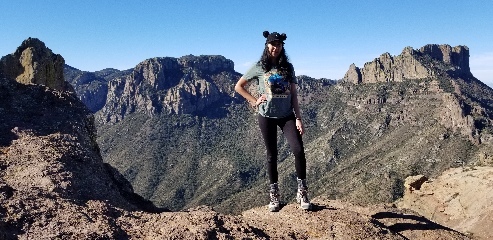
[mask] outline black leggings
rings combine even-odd
[[[295,157],[295,166],[298,179],[306,179],[306,161],[302,139],[301,135],[296,127],[296,120],[294,114],[287,117],[278,119],[274,118],[269,118],[258,115],[259,126],[263,137],[267,152],[267,167],[270,183],[278,183],[277,159],[278,155],[277,142],[277,126],[279,126],[288,142]]]

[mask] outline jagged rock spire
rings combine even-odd
[[[406,79],[421,79],[433,77],[442,74],[442,72],[447,72],[452,71],[461,75],[470,75],[469,60],[469,49],[465,46],[460,46],[452,47],[446,44],[442,45],[433,44],[429,44],[422,47],[418,50],[408,47],[404,48],[401,54],[397,56],[392,56],[388,53],[384,53],[379,57],[370,62],[365,63],[364,67],[361,69],[352,64],[344,77],[344,81],[351,82],[356,84],[361,83],[392,82],[393,81],[400,82]]]
[[[8,78],[24,84],[36,84],[43,85],[58,90],[69,90],[68,86],[65,82],[63,72],[63,68],[65,61],[61,55],[53,53],[43,42],[36,38],[28,38],[22,42],[22,43],[13,54],[10,54],[2,58],[0,62],[0,74]]]

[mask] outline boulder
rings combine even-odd
[[[418,190],[421,188],[422,184],[428,180],[428,178],[423,175],[418,175],[414,176],[410,176],[405,179],[404,186],[406,190],[411,191]]]

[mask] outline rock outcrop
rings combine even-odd
[[[430,44],[424,46],[418,50],[408,47],[404,48],[401,54],[397,56],[392,56],[388,53],[384,53],[379,57],[370,62],[365,63],[363,68],[361,69],[352,64],[343,79],[345,81],[357,84],[362,83],[391,82],[400,82],[409,79],[419,79],[432,78],[443,74],[449,71],[452,71],[457,74],[466,74],[470,75],[469,60],[469,49],[465,46],[460,46],[452,47],[446,44],[442,45]]]
[[[354,84],[363,84],[414,81],[429,81],[428,91],[433,92],[443,103],[437,117],[443,126],[463,134],[476,144],[483,142],[488,142],[492,143],[490,134],[481,135],[484,126],[492,125],[491,110],[492,105],[488,99],[492,97],[490,90],[484,90],[483,84],[471,75],[469,65],[469,49],[465,46],[452,47],[446,44],[442,45],[428,44],[417,50],[407,46],[399,56],[392,56],[387,52],[370,62],[365,63],[363,68],[361,69],[352,64],[342,80]],[[383,103],[388,100],[383,94],[373,99],[365,99],[369,103]],[[473,92],[484,92],[485,98]],[[398,98],[392,101],[400,101]]]
[[[444,63],[449,65],[455,71],[462,73],[468,74],[470,73],[469,60],[469,51],[468,47],[464,46],[458,46],[452,47],[449,45],[445,45],[429,44],[420,48],[420,54],[431,56],[430,57],[439,61],[443,61]]]
[[[406,190],[411,192],[415,190],[419,190],[422,184],[428,180],[424,175],[418,175],[414,176],[411,176],[406,178],[404,184],[404,186]]]
[[[17,82],[25,84],[36,84],[43,85],[60,91],[71,90],[71,87],[65,82],[63,72],[63,66],[65,62],[64,58],[58,54],[54,54],[43,42],[36,38],[27,38],[17,49],[14,53],[3,57],[0,61],[0,75],[4,75],[7,79],[15,79]]]
[[[351,83],[357,84],[361,83],[362,79],[361,72],[359,68],[358,68],[354,63],[350,65],[349,69],[346,73],[343,79],[346,81],[353,82]]]
[[[493,186],[493,167],[468,167],[466,168],[460,168],[450,169],[437,178],[421,183],[419,190],[410,191],[406,191],[403,198],[399,200],[397,204],[400,208],[411,209],[431,220],[438,223],[461,232],[470,234],[476,238],[481,239],[490,239],[493,235],[491,231],[493,227],[493,208],[491,204],[493,201],[493,194],[490,187]]]
[[[108,165],[103,163],[96,140],[96,132],[93,116],[73,93],[53,90],[39,85],[25,85],[10,79],[0,78],[0,185],[0,239],[37,238],[43,236],[49,238],[59,238],[67,235],[73,238],[95,238],[100,235],[105,236],[107,232],[116,232],[112,236],[119,236],[107,218],[113,214],[111,208],[120,208],[128,210],[153,209],[152,205],[133,193],[132,186]]]
[[[160,113],[173,114],[190,114],[204,111],[222,100],[229,101],[233,93],[231,79],[237,79],[239,74],[234,71],[234,62],[221,56],[195,56],[190,55],[179,58],[173,58],[169,57],[148,59],[138,64],[130,74],[108,81],[108,92],[106,104],[97,117],[102,122],[118,122],[127,115],[136,111],[151,115]]]

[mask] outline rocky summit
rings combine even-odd
[[[0,63],[0,75],[4,74],[5,78],[14,79],[18,82],[26,84],[37,84],[44,85],[57,90],[71,90],[71,85],[65,83],[63,68],[65,61],[61,55],[53,53],[43,42],[36,38],[27,38],[17,49],[14,53],[1,58]]]
[[[392,56],[388,53],[383,54],[378,58],[366,63],[362,69],[359,68],[352,64],[343,79],[356,84],[361,83],[371,83],[395,81],[401,82],[407,79],[423,79],[433,77],[438,77],[443,71],[456,73],[470,75],[469,60],[469,49],[465,46],[459,46],[453,47],[446,45],[429,44],[417,50],[410,47],[406,47],[399,56]],[[433,64],[431,60],[435,60],[437,64]]]

